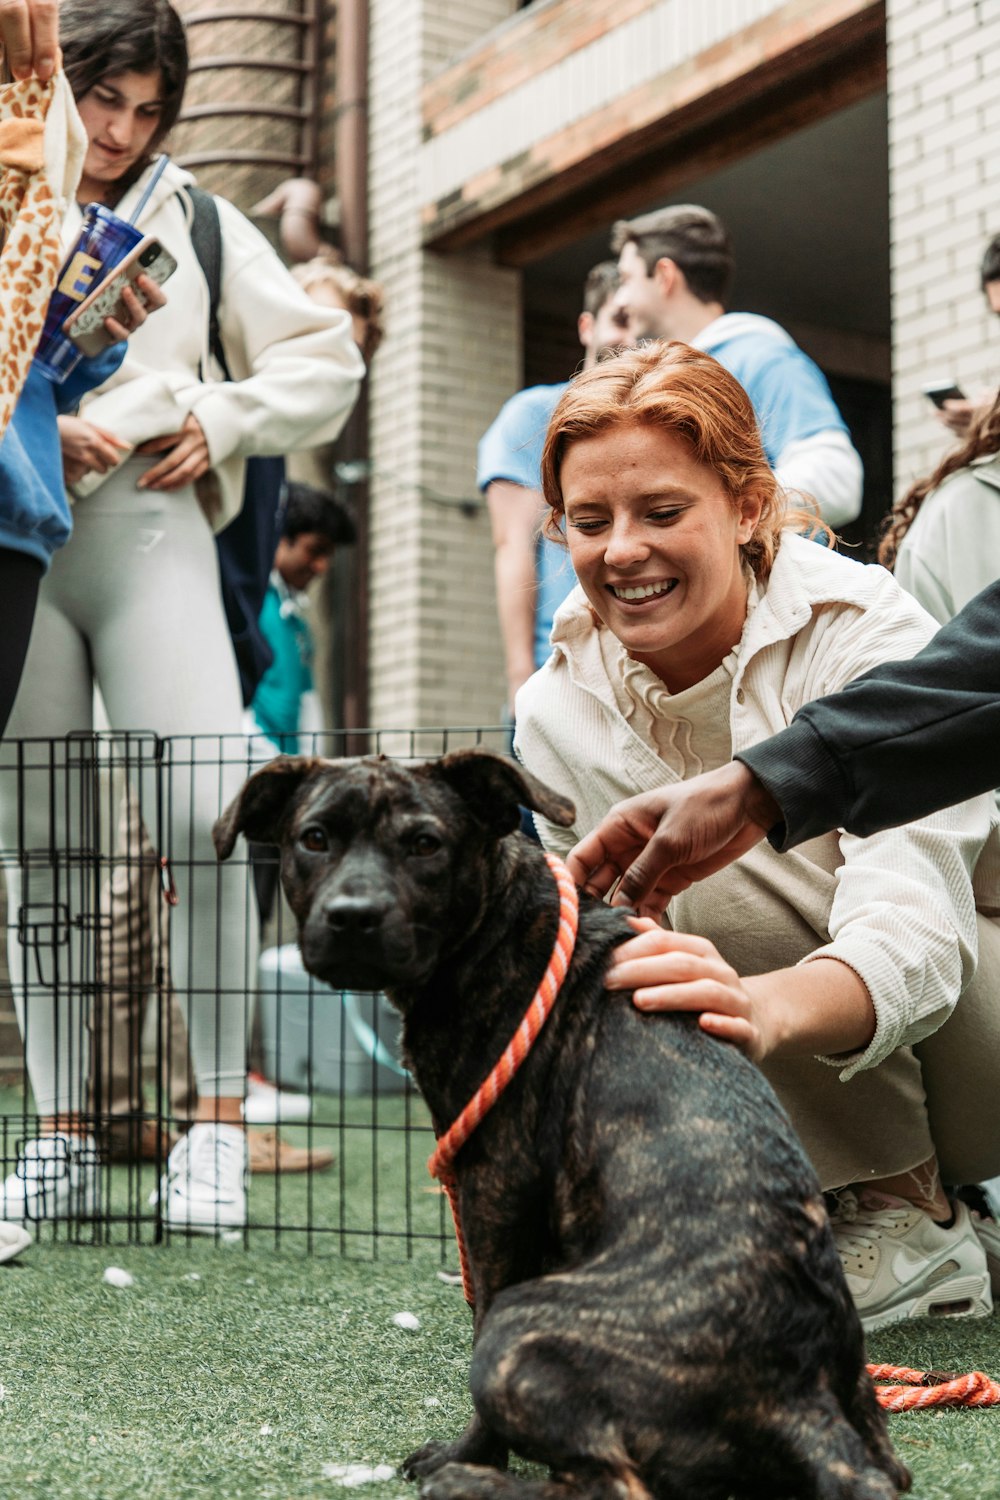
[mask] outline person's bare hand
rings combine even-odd
[[[638,935],[617,947],[604,982],[612,990],[633,989],[633,1004],[643,1012],[677,1011],[698,1013],[699,1026],[713,1037],[736,1045],[752,1060],[759,1063],[772,1049],[764,1006],[747,991],[740,977],[708,940],[694,935],[667,931],[648,918],[631,918],[630,923]]]
[[[76,484],[90,471],[105,474],[115,467],[132,446],[114,434],[79,417],[62,415],[57,418],[63,461],[64,482],[70,487]]]
[[[149,469],[138,482],[138,488],[165,491],[176,491],[200,478],[210,467],[208,444],[201,426],[193,414],[189,414],[179,432],[162,435],[143,444],[136,451],[145,456],[163,452],[166,457]]]
[[[137,278],[134,286],[125,285],[118,303],[124,315],[121,319],[108,315],[104,320],[104,326],[116,342],[125,340],[144,324],[150,314],[166,305],[168,299],[162,288],[147,275],[143,274]]]
[[[0,37],[14,80],[25,80],[33,75],[46,83],[61,64],[61,52],[58,46],[58,0],[0,0]]]
[[[671,897],[730,863],[756,844],[781,818],[780,810],[746,766],[736,761],[715,771],[630,798],[614,806],[598,827],[578,843],[565,860],[573,880],[592,894],[602,898],[615,888],[611,904],[633,906],[641,915],[660,917]]]
[[[947,400],[940,409],[935,410],[935,415],[938,421],[952,432],[964,436],[968,431],[974,420],[982,410],[982,403],[963,398]]]

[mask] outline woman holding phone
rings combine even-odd
[[[169,162],[140,213],[136,227],[158,238],[179,264],[169,286],[170,310],[137,330],[120,371],[60,422],[65,475],[74,499],[74,535],[43,582],[26,668],[11,718],[10,735],[58,740],[93,727],[93,690],[99,687],[113,729],[167,737],[185,767],[174,776],[161,831],[179,905],[170,968],[186,1017],[200,1099],[197,1121],[172,1152],[160,1191],[163,1216],[170,1227],[212,1232],[245,1224],[247,1152],[241,1117],[246,1061],[245,997],[255,949],[245,874],[217,873],[210,835],[213,818],[242,778],[238,752],[226,766],[226,743],[239,752],[242,705],[234,654],[222,607],[213,534],[237,513],[242,500],[245,458],[333,440],[353,405],[363,370],[346,314],[311,303],[252,225],[227,202],[218,200],[223,262],[219,323],[230,379],[215,365],[209,347],[209,290],[191,239],[190,176]],[[11,912],[65,911],[67,942],[49,941],[56,918],[41,920],[27,946],[10,937],[11,975],[41,1129],[0,1189],[0,1219],[44,1219],[88,1212],[96,1200],[95,1148],[84,1117],[89,1053],[86,1007],[95,957],[73,917],[74,887],[59,861],[79,838],[79,769],[63,771],[66,755],[25,757],[14,776],[10,749],[0,787],[0,835],[4,847],[51,851],[51,856],[6,869]],[[89,139],[79,193],[63,227],[67,244],[77,235],[83,204],[97,200],[128,220],[150,180],[154,155],[180,113],[189,61],[183,23],[167,0],[63,1],[59,16],[63,64]],[[147,819],[152,817],[156,789],[150,774],[136,788]]]
[[[992,1307],[983,1227],[952,1190],[994,1175],[1000,1167],[1000,1032],[994,998],[1000,971],[1000,931],[975,909],[978,894],[1000,909],[996,889],[979,888],[983,849],[996,850],[991,797],[985,797],[868,839],[833,832],[782,856],[765,844],[675,897],[667,910],[672,932],[649,921],[619,952],[608,985],[634,990],[640,1008],[693,1011],[711,1036],[742,1047],[768,1076],[812,1157],[824,1189],[839,1193],[834,1229],[848,1281],[867,1328],[925,1313],[983,1315]],[[710,771],[785,726],[804,703],[836,689],[879,662],[918,652],[934,625],[884,570],[838,556],[800,536],[762,449],[752,408],[740,385],[709,355],[676,343],[633,350],[575,378],[552,416],[541,467],[554,533],[563,525],[579,586],[556,615],[551,658],[518,694],[516,749],[526,768],[574,800],[578,822],[566,831],[536,820],[544,844],[563,855],[624,799]]]

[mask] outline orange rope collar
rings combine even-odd
[[[980,1372],[972,1372],[966,1375],[956,1375],[935,1371],[922,1371],[898,1366],[869,1364],[868,1370],[874,1381],[890,1380],[897,1383],[876,1386],[876,1395],[879,1405],[890,1411],[900,1411],[939,1406],[960,1406],[981,1407],[1000,1403],[1000,1385]]]
[[[474,1305],[470,1267],[458,1210],[453,1163],[458,1153],[485,1116],[491,1110],[526,1058],[552,1008],[568,970],[577,935],[579,901],[576,887],[564,864],[555,855],[548,853],[544,856],[555,878],[560,898],[559,924],[554,948],[541,983],[512,1039],[488,1076],[451,1126],[439,1139],[428,1164],[430,1174],[441,1181],[449,1196],[456,1232],[464,1292],[468,1305]]]

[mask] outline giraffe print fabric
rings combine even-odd
[[[68,201],[77,184],[86,147],[86,137],[63,73],[44,84],[33,78],[0,86],[0,343],[0,437],[5,430],[25,380],[43,329],[47,306],[58,277],[62,259],[60,229]]]

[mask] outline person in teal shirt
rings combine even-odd
[[[348,510],[333,494],[302,483],[286,483],[281,533],[259,622],[263,634],[275,657],[261,680],[252,701],[251,712],[256,731],[266,736],[282,753],[296,753],[314,686],[312,673],[313,639],[308,617],[309,601],[306,590],[311,582],[327,571],[336,547],[356,541],[356,525]],[[315,714],[313,727],[321,727]]]

